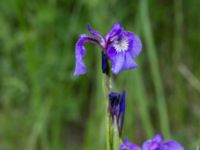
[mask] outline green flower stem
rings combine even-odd
[[[112,139],[109,137],[111,137],[111,133],[110,122],[110,117],[108,113],[106,116],[106,140],[107,150],[112,150]]]
[[[106,108],[106,140],[107,150],[118,150],[119,146],[121,142],[121,139],[120,138],[118,129],[117,124],[116,118],[114,118],[114,122],[112,119],[111,121],[111,117],[110,114],[108,110],[109,104],[108,96],[112,89],[111,79],[109,75],[104,75],[103,82],[103,87],[106,99],[106,106],[105,104]]]
[[[111,78],[107,75],[104,74],[103,77],[103,88],[105,96],[106,101],[105,99],[106,116],[106,140],[107,150],[112,150],[112,145],[111,126],[110,115],[108,111],[109,102],[108,99],[108,95],[112,88],[111,82]]]
[[[120,143],[121,145],[121,139],[120,138],[118,129],[117,124],[116,118],[114,118],[114,124],[112,125],[113,133],[113,150],[118,150],[119,148]]]

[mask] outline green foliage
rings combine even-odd
[[[75,62],[74,49],[76,41],[80,33],[87,33],[87,23],[105,35],[115,21],[120,21],[126,29],[134,32],[140,36],[143,42],[143,51],[136,61],[140,67],[135,70],[124,72],[113,79],[118,91],[127,90],[127,106],[123,136],[139,144],[145,139],[150,137],[154,134],[160,132],[179,141],[188,149],[195,149],[200,141],[200,121],[199,117],[200,111],[200,83],[200,62],[200,32],[199,11],[200,1],[194,0],[178,0],[170,1],[142,0],[138,1],[128,0],[121,1],[115,0],[108,1],[104,0],[85,1],[61,0],[37,0],[33,1],[17,0],[0,0],[0,43],[1,47],[0,54],[0,150],[34,150],[38,149],[45,150],[80,150],[105,149],[105,122],[104,117],[105,113],[101,71],[101,55],[99,47],[87,45],[87,54],[85,60],[88,67],[88,73],[78,78],[73,77],[74,66]]]

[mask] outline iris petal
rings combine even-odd
[[[106,37],[106,41],[110,41],[111,39],[111,42],[113,38],[116,38],[114,37],[120,34],[124,31],[124,29],[121,25],[120,23],[115,23],[112,27],[110,32],[108,33]]]
[[[123,143],[123,144],[120,145],[119,150],[141,150],[141,148],[137,145],[130,142],[126,139],[125,139]]]
[[[132,57],[132,58],[136,58],[140,53],[142,49],[142,44],[140,38],[138,36],[131,32],[123,32],[124,36],[124,38],[128,39],[129,43],[129,47],[128,50],[130,53]]]
[[[176,141],[170,140],[171,141],[167,141],[162,145],[161,149],[164,150],[184,150],[184,148],[178,143]]]
[[[153,138],[148,140],[145,142],[144,143],[142,147],[142,150],[156,150],[161,146],[163,139],[162,135],[158,134],[157,135],[153,137]]]
[[[116,54],[115,56],[111,57],[110,58],[112,65],[112,72],[115,74],[117,74],[121,71],[124,64],[124,54]]]
[[[83,57],[84,57],[86,53],[86,48],[85,50],[84,44],[87,42],[92,43],[96,43],[94,44],[100,45],[99,41],[96,39],[86,35],[81,35],[78,40],[76,44],[76,55],[75,53],[76,60],[75,69],[74,76],[78,76],[82,74],[84,74],[88,71],[87,70],[85,63],[83,61]]]
[[[121,136],[123,125],[125,112],[125,108],[126,98],[126,94],[125,89],[122,93],[121,97],[120,106],[119,115],[118,120],[118,124],[119,132],[120,136]]]
[[[158,143],[163,141],[163,136],[160,134],[155,135],[152,139],[152,141],[157,142],[158,142]]]
[[[124,64],[122,68],[122,70],[128,70],[133,69],[138,67],[138,66],[134,61],[131,56],[130,53],[127,52],[125,55],[124,60]]]
[[[101,39],[101,43],[102,41],[105,45],[105,39],[104,38],[99,32],[92,29],[88,23],[87,28],[88,26],[88,31],[93,35]]]
[[[128,70],[133,69],[139,66],[134,62],[134,61],[131,56],[130,53],[126,52],[128,53],[119,53],[115,55],[112,55],[112,57],[109,57],[112,63],[112,71],[114,74],[118,74],[120,71],[124,70]]]

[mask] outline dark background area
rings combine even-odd
[[[88,69],[88,74],[77,78],[73,77],[75,62],[75,45],[80,33],[87,33],[87,23],[104,35],[108,32],[113,24],[118,21],[129,31],[133,32],[140,36],[143,44],[143,51],[136,60],[140,67],[134,70],[123,72],[113,78],[116,90],[121,91],[125,88],[127,92],[127,105],[123,136],[138,144],[157,133],[162,133],[167,139],[171,137],[184,145],[186,149],[195,149],[200,143],[200,39],[200,22],[199,15],[200,1],[196,0],[113,0],[24,0],[1,0],[0,5],[0,102],[0,150],[61,150],[65,149],[70,150],[101,150],[105,149],[105,120],[104,116],[105,110],[104,106],[105,100],[103,96],[101,66],[101,51],[99,47],[87,43],[87,54],[85,59]]]

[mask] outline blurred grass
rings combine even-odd
[[[141,28],[143,32],[144,36],[144,41],[148,49],[148,51],[147,52],[150,65],[153,82],[155,88],[155,92],[157,101],[159,118],[161,128],[161,132],[168,138],[170,137],[169,124],[168,118],[168,114],[166,104],[165,96],[163,90],[163,85],[161,79],[159,68],[158,58],[156,52],[156,48],[154,42],[150,19],[149,20],[148,1],[146,0],[141,0],[140,3],[140,7],[139,11],[141,20]]]
[[[200,2],[195,0],[170,0],[164,1],[148,0],[134,1],[130,0],[120,1],[115,0],[107,1],[93,0],[95,1],[51,0],[46,1],[40,0],[33,1],[17,0],[0,0],[0,42],[1,46],[0,55],[0,150],[33,150],[37,149],[48,150],[60,150],[65,149],[74,150],[83,149],[87,150],[94,149],[105,149],[105,138],[104,119],[103,115],[105,111],[100,70],[101,62],[100,48],[87,44],[87,55],[85,59],[88,69],[88,74],[75,79],[73,75],[74,67],[74,45],[80,33],[87,33],[86,24],[90,23],[93,28],[98,30],[105,35],[115,21],[120,21],[126,29],[140,35],[143,42],[143,51],[136,61],[140,67],[134,71],[124,72],[114,78],[115,88],[120,91],[127,89],[127,106],[123,136],[139,144],[145,139],[160,131],[167,137],[171,136],[182,143],[188,149],[195,149],[200,141],[200,107],[199,94],[200,69],[199,65],[200,53],[200,31],[199,10]]]

